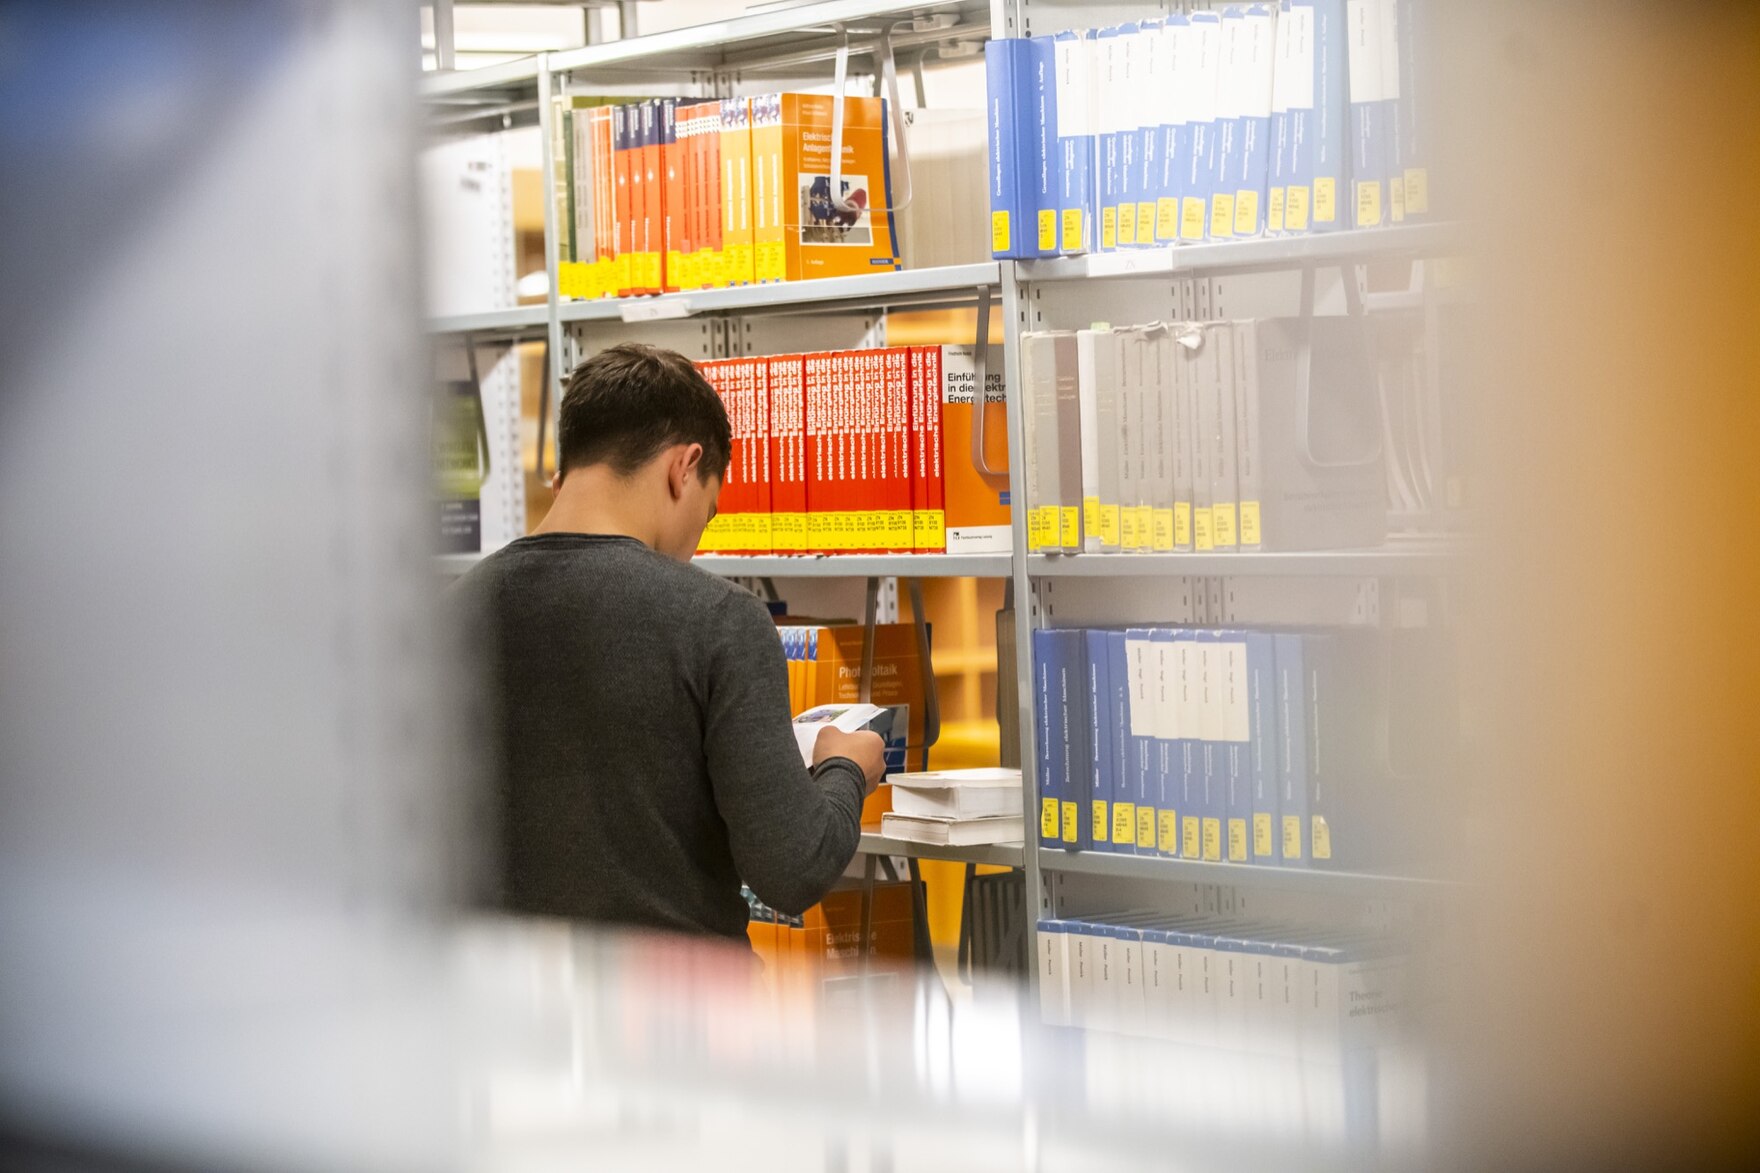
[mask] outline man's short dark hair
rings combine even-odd
[[[626,342],[601,351],[572,370],[560,406],[558,433],[558,470],[564,475],[576,468],[605,462],[622,476],[631,476],[668,447],[696,442],[704,448],[698,471],[704,481],[724,476],[730,458],[731,428],[719,396],[689,359],[671,350]]]

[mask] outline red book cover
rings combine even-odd
[[[908,411],[907,454],[910,494],[912,549],[914,553],[921,550],[917,528],[917,520],[924,508],[925,492],[924,428],[925,424],[923,381],[924,377],[922,348],[918,346],[907,347],[908,375]]]
[[[736,432],[739,438],[741,461],[740,493],[739,497],[741,518],[736,553],[748,555],[754,553],[753,529],[755,522],[756,492],[753,441],[752,389],[746,359],[733,359],[728,362],[737,408]]]
[[[946,550],[945,492],[943,462],[943,396],[942,351],[939,346],[917,347],[920,360],[923,421],[921,436],[921,474],[923,478],[923,505],[913,524],[915,548],[922,552],[940,553]]]
[[[825,405],[829,359],[823,352],[806,355],[803,361],[804,443],[805,496],[808,514],[809,548],[813,553],[824,552],[830,548],[828,459],[828,442]]]
[[[860,489],[861,547],[864,551],[883,552],[886,548],[883,519],[886,473],[883,430],[884,418],[884,397],[880,351],[869,349],[858,352],[859,394],[856,406],[860,434],[858,482]]]
[[[802,397],[803,357],[798,355],[783,355],[766,359],[770,407],[772,540],[776,554],[806,553],[806,480],[802,463],[804,422]]]
[[[855,411],[858,370],[854,352],[843,351],[835,355],[834,412],[833,426],[837,444],[833,478],[835,486],[834,511],[837,527],[836,550],[841,553],[860,552],[860,487],[856,480],[859,438]]]
[[[881,351],[886,402],[884,439],[887,456],[886,540],[889,551],[903,553],[912,552],[910,446],[909,442],[910,372],[909,352],[903,348],[888,348]]]
[[[771,403],[768,379],[770,364],[763,358],[750,358],[746,360],[752,382],[753,452],[756,471],[754,482],[756,525],[756,545],[761,553],[769,554],[775,551],[773,515],[776,469],[773,461]]]

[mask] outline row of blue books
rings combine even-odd
[[[1429,216],[1429,71],[1425,63],[1426,0],[1279,0],[1031,38],[994,40],[986,47],[992,255],[1017,259],[1380,226]]]
[[[1038,630],[1033,641],[1040,844],[1048,847],[1266,866],[1350,870],[1421,869],[1434,850],[1456,726],[1450,646],[1445,633],[1344,630],[1324,632],[1146,627]]]

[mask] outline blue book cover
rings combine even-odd
[[[1188,190],[1190,148],[1183,89],[1189,56],[1192,52],[1190,22],[1184,14],[1172,14],[1163,20],[1161,52],[1157,60],[1162,72],[1155,82],[1155,102],[1161,122],[1162,141],[1159,155],[1161,178],[1157,186],[1156,243],[1162,245],[1175,244],[1179,237],[1181,200]]]
[[[1276,35],[1275,10],[1264,5],[1252,5],[1243,13],[1238,62],[1243,72],[1240,96],[1236,105],[1237,149],[1234,176],[1234,235],[1238,238],[1260,237],[1266,231],[1265,212],[1270,175]]]
[[[1094,131],[1094,41],[1088,32],[1064,32],[1055,37],[1058,191],[1058,252],[1067,255],[1086,253],[1094,248],[1094,194],[1092,168]]]
[[[1250,842],[1253,805],[1251,677],[1249,667],[1249,633],[1233,630],[1220,632],[1217,646],[1221,659],[1222,716],[1220,723],[1220,741],[1226,757],[1224,786],[1223,859],[1231,863],[1252,863]]]
[[[1088,754],[1089,772],[1087,804],[1080,816],[1079,848],[1089,850],[1105,847],[1109,838],[1110,808],[1114,786],[1114,750],[1113,679],[1110,660],[1109,633],[1100,629],[1084,630],[1086,676],[1084,686],[1088,712]]]
[[[1182,198],[1181,239],[1185,241],[1205,240],[1210,218],[1210,201],[1216,187],[1217,145],[1217,111],[1221,56],[1221,16],[1216,12],[1200,11],[1189,17],[1193,46],[1192,65],[1188,74],[1187,115],[1191,146],[1186,193]]]
[[[1063,775],[1067,762],[1061,756],[1065,740],[1059,727],[1062,716],[1057,707],[1058,699],[1054,686],[1057,679],[1056,654],[1051,630],[1035,630],[1032,634],[1035,689],[1036,751],[1035,772],[1038,780],[1040,808],[1040,845],[1047,847],[1059,846],[1061,835],[1061,796],[1068,790]]]
[[[1221,631],[1205,630],[1197,633],[1197,649],[1200,659],[1203,716],[1203,770],[1201,847],[1203,860],[1220,863],[1224,859],[1223,832],[1227,809],[1227,777],[1228,747],[1225,740],[1226,700],[1226,649]]]
[[[1215,124],[1215,163],[1208,238],[1212,240],[1231,240],[1234,235],[1236,190],[1242,155],[1241,118],[1246,76],[1245,11],[1237,5],[1222,10]]]
[[[1175,630],[1170,628],[1157,628],[1152,631],[1152,652],[1157,683],[1155,728],[1156,732],[1156,767],[1154,776],[1145,787],[1145,796],[1139,799],[1138,848],[1140,853],[1173,857],[1177,855],[1177,827],[1183,771],[1178,713],[1180,679]]]
[[[1163,21],[1158,18],[1138,22],[1131,59],[1131,106],[1136,133],[1134,242],[1138,247],[1153,247],[1156,242],[1156,224],[1162,177],[1160,157],[1161,124],[1156,102],[1158,81],[1165,73],[1161,58],[1165,51]]]
[[[989,172],[988,182],[993,256],[997,258],[1021,258],[1036,255],[1028,249],[1034,229],[1031,208],[1023,198],[1028,190],[1028,165],[1022,156],[1026,106],[1019,101],[1023,86],[1030,81],[1030,43],[1019,39],[993,39],[985,44],[988,158]]]
[[[1178,678],[1177,697],[1178,746],[1177,823],[1179,836],[1177,856],[1187,859],[1202,859],[1202,826],[1205,778],[1203,729],[1204,717],[1201,665],[1196,634],[1188,629],[1175,632],[1174,652]]]
[[[1158,779],[1158,759],[1155,681],[1153,670],[1152,631],[1144,628],[1130,628],[1125,633],[1125,647],[1130,694],[1129,731],[1131,747],[1127,768],[1122,772],[1112,811],[1113,825],[1112,847],[1115,852],[1137,854],[1138,801]]]
[[[1309,867],[1306,845],[1308,826],[1308,700],[1306,682],[1305,636],[1294,633],[1280,633],[1274,636],[1275,664],[1278,686],[1279,740],[1278,744],[1279,826],[1277,845],[1280,865],[1288,867]]]
[[[1349,99],[1346,0],[1289,0],[1291,68],[1287,93],[1288,109],[1289,173],[1285,198],[1285,231],[1294,233],[1335,231],[1348,226],[1350,218],[1341,201],[1346,197],[1346,127]]]
[[[1245,636],[1250,748],[1248,759],[1249,774],[1250,846],[1251,863],[1272,866],[1280,862],[1275,838],[1279,824],[1278,745],[1279,729],[1276,668],[1276,638],[1267,632],[1247,632]]]
[[[1068,850],[1078,850],[1081,844],[1089,790],[1088,712],[1085,697],[1087,676],[1084,632],[1078,629],[1058,629],[1050,632],[1052,638],[1050,646],[1054,667],[1051,685],[1057,721],[1054,731],[1053,758],[1062,761],[1062,785],[1057,794],[1059,804],[1058,845]]]
[[[1389,137],[1383,75],[1384,51],[1384,0],[1348,0],[1347,8],[1350,133],[1351,225],[1358,229],[1382,226],[1386,217]]]
[[[1049,35],[1029,39],[1030,115],[1026,128],[1030,143],[1023,153],[1032,159],[1027,198],[1031,202],[1033,227],[1029,255],[1039,257],[1056,255],[1058,251],[1058,222],[1062,188],[1061,161],[1058,138],[1058,95],[1055,39]]]
[[[1106,632],[1107,659],[1110,675],[1110,703],[1111,777],[1103,828],[1095,831],[1095,849],[1100,850],[1121,850],[1123,846],[1115,842],[1113,832],[1114,823],[1112,806],[1119,798],[1132,764],[1135,747],[1131,734],[1130,679],[1125,632],[1115,630]]]

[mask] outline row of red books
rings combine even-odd
[[[1010,548],[1009,505],[1005,478],[988,479],[978,472],[969,456],[974,420],[975,363],[970,346],[915,346],[715,360],[698,365],[725,402],[733,429],[733,451],[714,519],[704,534],[699,552],[751,554],[868,553],[1006,553]],[[986,462],[993,471],[1006,470],[1004,400],[1000,371],[992,365],[984,393]]]

